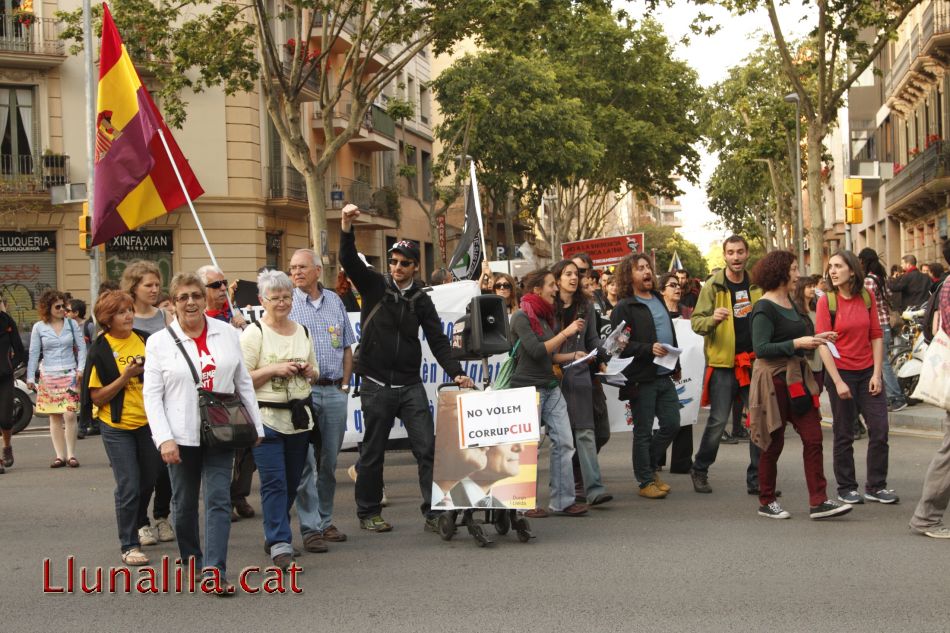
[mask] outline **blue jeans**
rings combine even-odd
[[[122,553],[141,546],[138,535],[139,515],[147,509],[149,496],[160,470],[165,468],[159,453],[152,442],[150,428],[146,425],[133,430],[120,430],[102,422],[100,426],[103,445],[111,466],[116,484],[114,496],[117,525],[121,549]]]
[[[230,485],[234,449],[216,449],[199,446],[179,446],[181,463],[168,465],[172,488],[175,527],[181,560],[186,564],[189,558],[194,557],[198,569],[213,567],[219,570],[222,583],[226,577],[226,563],[231,521]],[[204,486],[205,528],[205,548],[203,553],[200,540],[198,515],[199,491]]]
[[[743,407],[748,407],[749,386],[740,387],[733,368],[714,367],[709,382],[710,411],[706,427],[694,459],[693,471],[706,474],[716,459],[723,431],[731,419],[733,405],[737,397],[741,399]],[[754,443],[749,441],[750,463],[747,469],[747,487],[752,488],[757,487],[760,450]]]
[[[632,452],[634,473],[642,489],[654,481],[660,458],[666,451],[680,428],[679,398],[671,376],[658,376],[654,381],[639,383],[637,396],[630,402],[634,427]],[[653,429],[654,419],[658,420],[659,430],[654,434]]]
[[[606,488],[603,482],[597,455],[595,429],[577,429],[573,435],[586,497],[588,501],[606,493]]]
[[[383,486],[383,475],[386,446],[396,417],[400,418],[406,429],[412,453],[417,462],[419,483],[423,501],[420,507],[423,514],[430,515],[434,453],[434,426],[427,396],[422,383],[400,387],[386,387],[364,378],[361,385],[362,405],[365,427],[355,491],[358,518],[364,519],[380,515]],[[564,410],[564,421],[568,420]]]
[[[297,493],[296,503],[301,532],[303,539],[313,533],[321,533],[331,525],[336,484],[336,470],[338,454],[342,445],[346,426],[347,404],[347,394],[335,386],[313,386],[312,395],[317,424],[322,440],[318,466],[312,449],[308,451]]]
[[[892,334],[889,327],[883,328],[884,350],[884,354],[882,368],[882,375],[885,387],[886,399],[888,403],[899,406],[906,403],[906,399],[900,387],[898,379],[889,360],[889,353],[892,343]]]
[[[575,503],[574,479],[572,465],[574,446],[566,402],[559,387],[537,388],[540,395],[541,421],[546,425],[548,436],[552,443],[550,458],[550,495],[549,508],[554,511],[561,511]]]
[[[306,458],[309,452],[310,436],[308,432],[292,434],[284,434],[276,431],[268,426],[264,426],[264,438],[260,445],[253,448],[253,453],[259,475],[265,542],[269,546],[272,557],[282,554],[292,554],[292,534],[289,517],[289,511],[292,506]]]

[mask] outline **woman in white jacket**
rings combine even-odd
[[[144,380],[144,402],[153,440],[169,468],[175,512],[175,526],[181,559],[185,561],[194,556],[198,569],[207,569],[206,576],[216,578],[216,582],[205,584],[219,595],[232,595],[234,590],[226,581],[226,563],[230,524],[230,487],[233,450],[201,446],[199,413],[196,385],[190,369],[175,340],[179,340],[197,371],[203,388],[220,393],[238,393],[254,420],[260,438],[264,433],[252,382],[243,360],[238,331],[229,325],[205,316],[205,289],[199,279],[192,273],[179,273],[169,283],[177,319],[168,328],[155,333],[147,340]],[[205,549],[201,548],[198,517],[199,491],[203,483],[204,488],[205,522]]]

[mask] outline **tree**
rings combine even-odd
[[[668,270],[674,253],[678,254],[684,266],[693,277],[704,279],[708,273],[707,262],[697,246],[683,237],[673,227],[652,225],[637,227],[637,231],[644,233],[644,242],[647,253],[655,252],[656,273],[661,274]]]
[[[266,109],[282,142],[282,148],[293,167],[302,174],[307,190],[311,239],[318,251],[326,228],[325,177],[341,147],[358,134],[371,118],[373,104],[409,61],[426,48],[442,53],[463,37],[490,30],[525,29],[525,22],[507,20],[539,10],[533,2],[521,3],[514,0],[443,0],[428,2],[420,0],[293,0],[275,1],[255,0],[248,4],[216,3],[211,0],[158,0],[154,5],[148,0],[118,0],[115,9],[117,25],[126,42],[142,40],[146,45],[142,52],[157,65],[170,64],[171,72],[156,73],[161,80],[171,80],[167,97],[172,98],[184,88],[199,90],[211,85],[225,85],[226,90],[251,90],[258,77]],[[314,100],[315,117],[322,122],[323,139],[312,142],[309,122],[303,121],[301,104],[308,99]],[[62,16],[73,23],[66,37],[82,36],[75,13]],[[202,81],[187,80],[189,70],[197,70]],[[184,118],[184,106],[171,121],[179,124]],[[564,3],[568,0],[547,0],[543,4]],[[222,46],[227,55],[216,53],[215,46]],[[494,19],[506,20],[500,24],[489,24]]]
[[[896,36],[897,30],[908,15],[923,0],[891,0],[885,4],[863,0],[803,0],[803,6],[813,8],[811,14],[818,20],[808,35],[808,45],[796,48],[786,39],[785,31],[778,17],[775,0],[693,0],[697,4],[720,4],[740,15],[765,8],[781,60],[781,65],[799,99],[807,140],[807,180],[809,215],[811,221],[809,239],[813,266],[820,266],[824,256],[824,224],[821,180],[822,142],[835,121],[845,93],[870,66],[887,43]]]

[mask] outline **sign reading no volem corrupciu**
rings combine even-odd
[[[464,448],[481,447],[539,441],[538,395],[534,387],[493,391],[464,393],[458,399],[460,446]]]

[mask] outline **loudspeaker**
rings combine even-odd
[[[473,360],[487,358],[493,355],[507,352],[511,350],[509,321],[504,299],[496,295],[480,295],[473,298],[466,310],[467,314],[455,323],[452,342],[456,358],[463,360]]]

